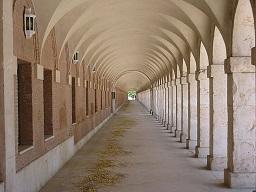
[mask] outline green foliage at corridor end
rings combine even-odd
[[[132,100],[136,98],[136,93],[137,95],[136,91],[132,90],[128,91],[128,99],[131,100]]]

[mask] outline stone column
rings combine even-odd
[[[154,90],[152,86],[150,89],[150,113],[152,116],[154,109],[154,97],[153,90]]]
[[[155,99],[156,107],[155,116],[157,120],[159,116],[159,110],[158,112],[159,104],[159,88],[157,83],[156,90],[156,98]]]
[[[172,82],[172,128],[171,132],[175,132],[176,128],[176,119],[177,121],[176,115],[177,113],[176,108],[177,102],[176,104],[177,95],[176,84],[174,79]]]
[[[185,146],[189,149],[195,150],[195,148],[197,144],[197,111],[198,91],[198,87],[197,85],[198,83],[195,78],[195,74],[190,74],[188,75],[188,79],[189,85],[188,83],[189,95],[188,103],[189,105],[189,126],[188,135],[187,146]]]
[[[168,129],[169,119],[169,91],[168,82],[166,82],[166,90],[165,88],[166,92],[166,124],[165,124],[167,129]]]
[[[201,158],[206,158],[209,153],[209,139],[210,141],[209,134],[209,121],[210,123],[209,114],[209,80],[207,77],[207,71],[208,70],[204,69],[196,73],[196,78],[199,84],[198,83],[199,88],[198,107],[198,133],[197,137],[198,135],[196,150],[196,157]]]
[[[181,77],[182,93],[182,132],[180,137],[180,141],[183,143],[186,143],[186,141],[188,138],[188,81],[187,77]]]
[[[165,97],[164,99],[165,103],[164,118],[164,125],[163,123],[164,127],[167,127],[168,121],[168,90],[167,81],[164,85],[164,89]]]
[[[162,92],[161,101],[162,101],[161,104],[161,121],[162,125],[164,125],[165,119],[165,85],[164,82],[161,86],[162,91],[160,92]]]
[[[154,116],[156,111],[156,102],[155,104],[156,95],[155,84],[152,89],[153,92],[152,93],[153,97],[152,95],[152,116]]]
[[[256,103],[256,85],[255,66],[251,65],[251,57],[232,57],[227,60],[225,66],[225,70],[227,74],[227,85],[228,93],[227,91],[228,113],[228,167],[225,171],[225,182],[229,187],[236,188],[251,188],[255,187],[256,177]]]
[[[160,88],[159,93],[160,91],[159,104],[159,120],[162,124],[163,120],[163,84],[162,84],[158,87]]]
[[[180,79],[176,79],[176,104],[177,102],[176,107],[176,124],[175,137],[180,138],[181,133],[182,129],[182,104],[181,106],[182,102],[182,94]]]
[[[169,108],[168,106],[169,114],[169,120],[168,131],[169,129],[172,134],[173,117],[173,95],[172,82],[168,82],[168,86],[169,98],[168,96],[169,102]]]
[[[220,171],[225,169],[227,165],[227,99],[226,101],[227,95],[227,77],[224,71],[224,65],[210,65],[208,68],[208,75],[210,83],[210,154],[207,158],[207,165],[210,170]]]
[[[159,121],[162,122],[162,105],[163,101],[162,94],[163,96],[162,91],[162,84],[160,84],[159,89]]]

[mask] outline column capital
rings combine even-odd
[[[182,86],[183,85],[189,84],[188,83],[188,77],[186,76],[184,76],[180,78]]]
[[[181,79],[179,78],[177,79],[175,79],[175,84],[176,86],[181,84]]]
[[[175,80],[172,80],[171,83],[172,86],[175,86],[176,84]]]
[[[255,69],[256,70],[254,65],[252,65],[252,61],[251,57],[231,57],[225,60],[225,71],[227,74],[238,73],[255,73]]]
[[[165,88],[168,88],[168,82],[165,83]]]
[[[218,75],[221,75],[225,74],[224,65],[218,65],[212,64],[214,65],[209,65],[207,68],[207,74],[208,78],[214,77]]]
[[[193,73],[189,74],[188,75],[188,83],[190,83],[196,81],[196,75]]]
[[[195,77],[197,81],[198,79],[198,81],[207,79],[207,69],[201,69],[198,71],[196,71]]]

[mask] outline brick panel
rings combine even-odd
[[[19,146],[26,145],[33,145],[33,134],[32,115],[32,73],[31,64],[20,60],[18,60],[18,144]]]
[[[44,132],[45,138],[46,138],[53,135],[53,123],[52,100],[52,82],[53,80],[52,75],[52,71],[50,70],[45,69],[44,72],[43,90],[44,100]]]

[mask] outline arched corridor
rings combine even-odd
[[[90,167],[86,162],[91,156],[87,153],[79,156],[84,150],[95,149],[89,142],[95,142],[95,147],[104,147],[104,137],[115,132],[115,137],[124,132],[125,136],[119,138],[128,148],[134,146],[134,159],[128,155],[124,157],[135,166],[119,168],[124,171],[137,173],[135,177],[129,176],[113,187],[110,191],[148,191],[158,188],[162,191],[172,191],[177,192],[186,190],[207,191],[251,191],[256,188],[256,56],[255,40],[256,0],[84,0],[0,0],[0,46],[0,192],[35,192],[53,187],[58,191],[76,191],[80,189],[60,189],[58,174],[64,174],[63,179],[68,176],[88,173],[87,169],[82,172],[65,172],[65,167],[78,157],[80,161],[78,165]],[[137,94],[129,98],[136,99],[128,108],[123,107],[128,103],[128,94],[132,92]],[[94,135],[104,126],[103,138]],[[123,175],[113,175],[118,181]],[[136,190],[132,186],[133,179],[136,184]],[[104,160],[101,164],[112,164]],[[104,175],[110,173],[104,168]],[[123,128],[115,130],[119,125]]]

